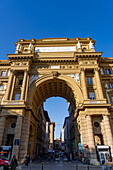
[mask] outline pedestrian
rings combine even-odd
[[[25,164],[27,167],[30,162],[30,155],[27,155],[25,158]]]
[[[14,155],[11,161],[11,170],[16,170],[16,168],[18,165],[18,163],[15,155]]]

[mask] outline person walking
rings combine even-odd
[[[27,155],[25,158],[25,164],[27,167],[30,162],[30,155]]]
[[[16,168],[18,165],[18,163],[15,155],[14,155],[11,161],[11,170],[16,170]]]

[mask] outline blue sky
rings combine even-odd
[[[84,38],[89,36],[96,40],[96,45],[95,47],[96,51],[103,51],[103,57],[113,57],[113,0],[108,0],[110,1],[104,0],[72,0],[68,1],[64,0],[23,0],[0,0],[0,59],[7,59],[7,54],[14,53],[15,49],[14,42],[18,41],[20,38],[29,39],[34,38],[36,39],[54,37],[64,37],[73,38],[77,37]],[[67,106],[61,104],[62,105],[58,107],[66,110],[62,113],[62,109],[58,114],[62,115],[65,113],[67,113]],[[50,103],[54,101],[50,99]],[[59,104],[63,102],[58,101]],[[49,106],[48,111],[51,109]]]
[[[63,126],[64,122],[64,118],[68,116],[69,116],[68,109],[68,104],[64,98],[58,97],[52,97],[48,99],[47,99],[45,103],[44,101],[44,106],[45,110],[47,110],[49,114],[49,116],[51,120],[51,121],[55,122],[55,132],[54,134],[55,138],[59,138],[60,136],[61,129]]]

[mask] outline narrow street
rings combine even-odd
[[[45,159],[43,162],[43,167],[42,169],[42,164],[41,160],[36,160],[29,164],[29,165],[27,168],[24,164],[22,167],[23,170],[101,170],[103,169],[102,166],[89,166],[88,168],[88,165],[85,165],[80,162],[78,162],[78,166],[77,167],[77,163],[74,159],[74,161],[67,161],[59,160],[61,161],[56,161],[53,159],[47,160],[49,159]]]

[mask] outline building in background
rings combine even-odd
[[[64,134],[64,128],[62,128],[61,131],[61,148],[63,152],[65,148],[64,143],[65,145]]]
[[[48,152],[50,141],[50,119],[48,115],[48,112],[44,110],[44,114],[46,119],[46,154]]]
[[[55,148],[54,146],[55,150],[56,151],[61,151],[61,139],[60,138],[56,138],[54,141]]]
[[[64,148],[65,152],[69,154],[71,150],[71,149],[70,146],[71,148],[70,143],[70,124],[69,120],[70,122],[69,117],[65,117],[63,128],[64,128]]]
[[[54,147],[54,136],[55,126],[55,122],[50,122],[50,140],[49,149],[52,149],[53,151]]]

